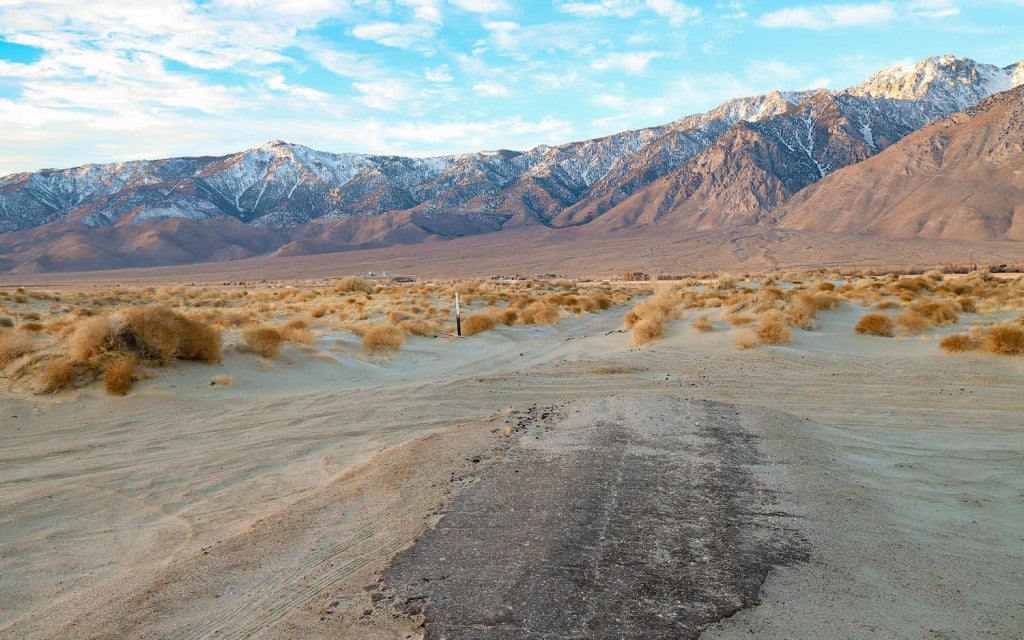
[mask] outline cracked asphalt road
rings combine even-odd
[[[772,567],[803,561],[807,556],[806,545],[780,497],[764,482],[767,460],[757,451],[755,438],[741,429],[741,407],[713,401],[618,396],[516,413],[509,420],[510,436],[502,449],[479,460],[479,473],[451,481],[464,483],[438,524],[397,557],[383,575],[377,606],[422,620],[425,637],[450,639],[695,638],[708,625],[758,602],[759,589]]]

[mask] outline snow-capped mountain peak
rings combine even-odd
[[[854,96],[898,100],[918,100],[922,99],[937,100],[952,99],[976,101],[1000,91],[1016,86],[1011,73],[994,65],[979,63],[974,60],[947,55],[928,58],[913,65],[902,65],[890,67],[882,70],[861,84],[849,88],[842,93]]]

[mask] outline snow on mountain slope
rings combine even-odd
[[[744,224],[762,219],[764,212],[839,168],[865,160],[933,120],[970,107],[988,96],[1024,83],[1024,65],[1019,63],[1002,68],[952,56],[935,56],[913,65],[882,70],[864,82],[842,91],[778,92],[731,100],[708,112],[684,117],[669,124],[556,146],[543,146],[524,152],[504,150],[428,158],[329,153],[279,141],[227,156],[130,162],[16,174],[0,178],[0,234],[65,221],[91,228],[145,224],[166,219],[187,219],[200,223],[226,218],[254,228],[293,229],[315,222],[323,224],[301,235],[310,246],[343,248],[309,238],[309,233],[324,233],[342,243],[370,237],[376,244],[390,238],[412,240],[431,235],[446,237],[486,232],[517,225],[575,226],[588,224],[608,214],[620,222],[661,219],[676,212],[699,225],[731,223],[710,208],[734,206]],[[391,217],[364,233],[357,228],[386,213]]]

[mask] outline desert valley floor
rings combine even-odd
[[[955,322],[896,338],[858,334],[853,327],[872,309],[846,300],[818,315],[813,331],[794,328],[791,343],[740,348],[724,309],[683,310],[666,320],[664,336],[637,349],[622,318],[648,291],[629,302],[590,313],[564,314],[559,324],[501,326],[467,338],[409,336],[399,351],[366,355],[352,332],[325,327],[269,358],[236,349],[239,333],[228,331],[221,364],[171,362],[121,396],[107,395],[98,383],[49,395],[15,383],[0,398],[0,636],[14,638],[600,638],[1024,638],[1024,358],[980,352],[951,353],[938,349],[940,339],[978,323],[1017,319],[1021,311],[963,312]],[[693,330],[705,310],[710,330]]]

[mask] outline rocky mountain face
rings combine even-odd
[[[34,270],[80,269],[84,259],[126,266],[236,258],[275,251],[289,255],[414,242],[537,225],[556,227],[591,225],[597,233],[647,223],[681,230],[771,223],[773,209],[837,170],[864,161],[932,121],[973,106],[989,96],[1024,82],[1024,64],[1001,68],[951,56],[929,58],[912,67],[888,69],[845,91],[778,92],[730,101],[713,110],[661,126],[580,142],[519,152],[508,150],[423,159],[323,152],[278,141],[230,156],[142,161],[16,174],[0,178],[0,268]],[[187,241],[175,241],[173,228],[205,229]]]
[[[937,121],[912,134],[876,156],[832,174],[797,194],[786,204],[772,212],[772,224],[787,229],[839,232],[866,232],[895,237],[914,236],[955,240],[1024,240],[1024,85],[993,96],[965,111]]]

